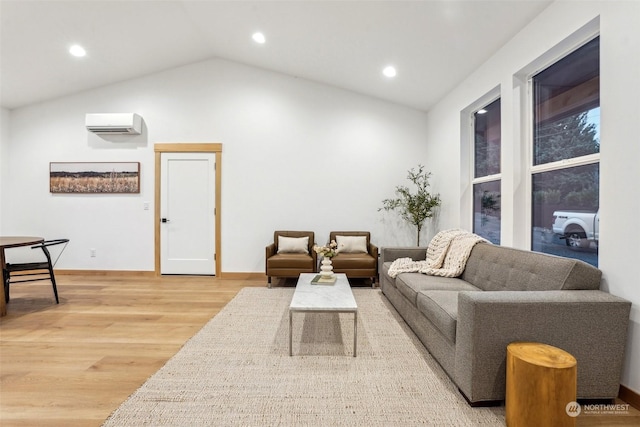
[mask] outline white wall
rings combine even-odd
[[[640,64],[640,2],[620,1],[604,1],[590,2],[558,1],[548,8],[514,38],[429,112],[427,119],[427,167],[435,173],[434,189],[443,195],[443,206],[436,226],[440,229],[469,225],[471,216],[467,166],[460,159],[466,159],[466,141],[461,141],[461,113],[496,87],[500,87],[503,129],[502,244],[529,250],[526,170],[523,158],[526,130],[521,124],[520,106],[523,100],[514,77],[548,55],[571,44],[577,33],[587,33],[591,27],[600,28],[601,80],[601,170],[600,193],[601,231],[599,266],[604,272],[604,288],[633,302],[626,359],[622,384],[640,393],[640,291],[637,268],[640,257],[640,228],[637,223],[640,210],[640,147],[637,136],[640,113],[638,108]]]
[[[9,128],[10,120],[9,118],[10,114],[8,110],[4,108],[0,108],[0,235],[5,234],[3,231],[3,210],[6,205],[3,201],[4,188],[7,181],[5,177],[5,173],[7,169],[8,162],[8,158],[7,154],[9,141]]]
[[[414,233],[391,216],[378,212],[382,199],[392,196],[396,185],[406,182],[406,171],[425,159],[425,113],[305,80],[221,60],[210,60],[68,97],[11,111],[11,133],[7,151],[11,161],[6,173],[11,182],[2,198],[4,209],[3,234],[68,237],[72,240],[57,268],[148,271],[154,269],[154,142],[222,142],[222,272],[264,272],[264,248],[273,238],[274,229],[306,229],[315,231],[318,243],[325,243],[330,230],[348,229],[371,230],[373,242],[382,245],[412,244]],[[141,193],[137,195],[70,195],[50,194],[48,184],[48,170],[50,161],[141,161]],[[127,142],[109,142],[84,130],[85,112],[136,112],[143,117],[147,131]],[[90,247],[96,249],[96,258],[89,257]],[[151,208],[145,212],[143,204],[150,201]]]

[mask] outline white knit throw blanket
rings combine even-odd
[[[448,277],[459,277],[463,272],[472,249],[479,242],[490,243],[485,239],[475,234],[459,229],[453,229],[440,232],[430,242],[427,249],[427,260],[415,261],[410,258],[400,258],[393,261],[389,269],[389,275],[394,279],[399,273],[410,272],[418,272],[429,275]]]

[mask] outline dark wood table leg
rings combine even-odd
[[[0,317],[5,316],[7,313],[6,303],[5,301],[4,278],[4,273],[2,275],[2,281],[3,281],[0,292]],[[5,265],[5,257],[4,248],[0,248],[0,265],[2,269],[3,273],[4,271]]]

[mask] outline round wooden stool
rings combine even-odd
[[[575,402],[577,397],[577,363],[575,358],[565,351],[547,344],[527,342],[515,342],[507,345],[506,368],[506,422],[508,427],[527,426],[576,426],[576,418],[568,415],[566,408],[570,402]]]

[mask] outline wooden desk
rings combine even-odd
[[[35,245],[44,241],[43,237],[25,236],[0,236],[0,264],[1,265],[3,272],[6,264],[5,257],[5,249],[10,248]],[[4,285],[4,276],[3,279],[3,284],[0,291],[0,317],[5,316],[7,312],[6,307]]]

